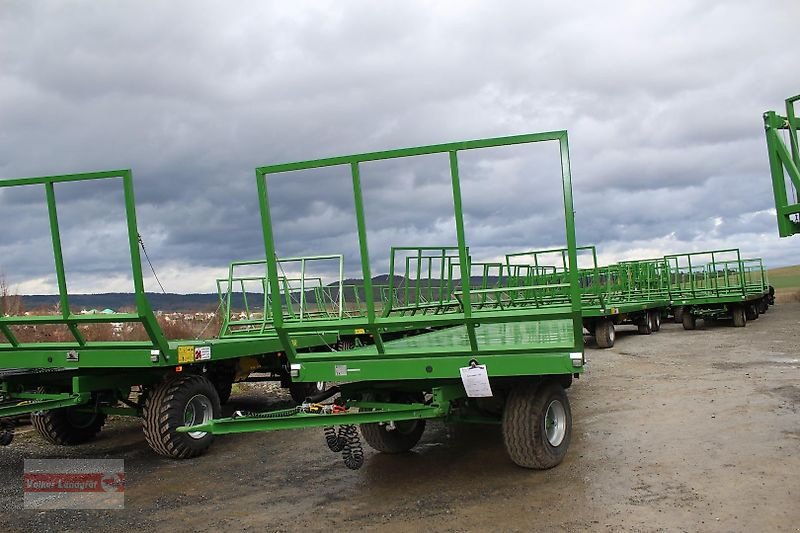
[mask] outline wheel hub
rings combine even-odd
[[[192,397],[187,403],[184,413],[184,426],[192,426],[206,423],[212,420],[213,416],[213,411],[212,404],[209,398],[201,394]],[[192,438],[199,439],[203,437],[208,433],[200,431],[186,433]]]
[[[566,435],[566,412],[562,403],[558,400],[552,400],[548,406],[545,415],[544,423],[545,429],[545,434],[548,442],[551,446],[556,447],[562,443]]]

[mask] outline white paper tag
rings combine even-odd
[[[466,367],[460,368],[461,379],[468,397],[489,397],[493,396],[488,377],[486,365],[477,365],[473,367]]]

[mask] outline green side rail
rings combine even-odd
[[[670,299],[673,305],[699,305],[741,302],[763,297],[769,289],[766,272],[761,259],[743,259],[739,249],[721,249],[680,254],[668,255],[664,258],[670,283],[669,288]]]
[[[48,211],[52,247],[59,294],[60,315],[0,317],[0,331],[8,342],[0,343],[0,366],[5,366],[2,353],[39,349],[42,343],[26,343],[18,341],[10,327],[61,324],[66,325],[74,339],[70,342],[50,343],[51,347],[63,350],[108,350],[113,348],[154,349],[166,354],[169,350],[169,345],[157,321],[145,294],[139,245],[139,238],[136,219],[132,172],[128,170],[111,170],[97,172],[0,180],[0,188],[42,186],[44,190]],[[102,315],[79,315],[71,311],[64,263],[56,197],[56,184],[102,180],[120,179],[122,183],[127,224],[127,235],[135,296],[136,313],[117,313]],[[79,330],[79,324],[116,323],[129,323],[133,322],[142,324],[150,342],[127,343],[87,341]]]
[[[272,324],[293,367],[293,379],[300,381],[333,381],[456,378],[471,356],[491,363],[496,375],[570,374],[581,370],[572,367],[569,354],[583,351],[581,309],[567,134],[565,130],[393,150],[258,167],[256,172],[270,294],[281,294],[279,261],[274,240],[267,181],[283,173],[335,166],[349,166],[351,175],[364,291],[365,315],[331,320],[323,318],[300,321],[288,319],[284,308],[286,297],[271,299]],[[471,286],[471,262],[463,218],[458,152],[537,142],[557,142],[560,148],[562,188],[567,242],[568,282],[561,286],[562,302],[555,306],[530,304],[511,307],[485,306],[491,292],[504,293],[500,299],[508,300],[512,287],[491,287],[476,289]],[[403,246],[395,248],[386,299],[376,295],[373,285],[361,180],[362,165],[367,162],[420,156],[432,154],[448,154],[457,242],[455,246],[404,248],[413,255],[411,260],[398,259]],[[298,353],[291,342],[296,335],[319,330],[344,332],[361,330],[372,337],[374,345],[343,352],[325,353]],[[505,324],[517,324],[516,328],[539,322],[556,322],[549,331],[518,337],[496,336]],[[402,342],[397,340],[388,348],[383,335],[403,328],[448,328]],[[443,283],[452,283],[452,287],[437,288],[433,272],[446,273],[457,260],[460,277]],[[437,313],[411,313],[409,308],[430,305],[442,309]],[[396,269],[411,270],[399,288],[395,283],[394,273]],[[425,358],[438,361],[436,365],[420,364]],[[542,288],[528,287],[534,292]]]

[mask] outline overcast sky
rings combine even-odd
[[[211,292],[230,261],[264,257],[253,169],[261,165],[368,151],[566,128],[570,141],[578,242],[597,245],[602,262],[696,250],[737,247],[747,256],[763,256],[770,267],[800,263],[800,239],[778,239],[761,115],[800,91],[794,40],[800,1],[547,2],[69,2],[0,0],[0,179],[121,168],[133,168],[140,232],[165,288],[171,292]],[[564,242],[557,147],[552,143],[462,156],[468,242],[479,260]],[[418,161],[365,165],[363,172],[373,274],[386,272],[389,245],[454,245],[447,157],[431,157]],[[127,291],[131,289],[119,183],[56,187],[71,292]],[[345,253],[348,273],[359,269],[348,169],[282,176],[270,182],[279,255]],[[21,293],[52,293],[55,287],[43,187],[0,190],[0,271]]]

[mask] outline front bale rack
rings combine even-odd
[[[100,430],[109,414],[143,417],[146,439],[156,451],[170,457],[183,458],[199,454],[210,445],[210,436],[178,434],[177,429],[191,419],[204,420],[220,414],[220,404],[226,401],[237,373],[246,376],[248,370],[262,369],[279,374],[283,372],[281,353],[283,347],[274,330],[238,337],[224,334],[212,339],[167,340],[145,295],[136,218],[132,173],[129,169],[100,172],[2,180],[0,187],[43,187],[48,210],[50,234],[59,293],[59,314],[0,317],[0,443],[9,444],[13,438],[13,419],[29,413],[34,426],[45,439],[54,444],[78,444],[92,440]],[[135,310],[129,313],[79,314],[71,307],[62,251],[62,242],[56,198],[57,188],[78,182],[95,182],[99,180],[120,180],[123,190],[131,268],[135,298]],[[146,337],[143,341],[93,340],[86,334],[93,324],[141,324]],[[298,352],[337,342],[334,334],[316,332],[294,336],[293,347]],[[55,327],[65,328],[71,338],[54,342],[41,342],[42,335],[26,340],[31,332],[40,332]],[[176,405],[180,398],[199,387],[207,396],[205,403]],[[285,381],[291,386],[286,369]]]
[[[274,332],[288,360],[292,380],[301,383],[326,382],[335,386],[292,409],[259,413],[240,412],[182,428],[178,431],[220,434],[323,426],[329,448],[344,452],[346,465],[358,467],[363,459],[355,426],[370,446],[388,454],[408,450],[419,441],[428,419],[502,425],[506,450],[513,461],[522,467],[551,468],[562,461],[570,440],[572,419],[565,390],[584,369],[581,311],[581,294],[577,264],[567,132],[559,131],[427,146],[260,167],[256,171],[266,259],[265,283],[271,309],[252,328]],[[462,207],[459,156],[460,152],[539,142],[558,142],[561,160],[561,176],[567,244],[564,250],[566,275],[546,283],[500,262],[478,262],[470,254]],[[290,285],[276,254],[267,182],[284,173],[336,166],[350,167],[363,285],[351,291],[349,296],[363,304],[357,312],[347,303],[340,303],[336,312],[306,313],[296,300],[318,281],[301,275]],[[388,282],[383,286],[373,286],[361,176],[362,164],[374,161],[411,158],[432,154],[448,155],[456,244],[436,247],[401,246],[390,249]],[[339,342],[351,349],[302,352],[296,349],[297,340],[320,332],[333,333],[342,341],[359,334],[366,342]],[[320,300],[339,301],[347,292],[341,281]]]

